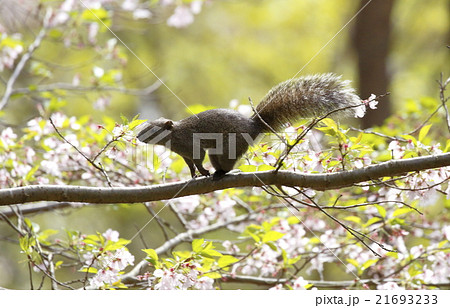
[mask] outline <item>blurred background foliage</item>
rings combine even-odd
[[[335,0],[259,0],[231,1],[207,1],[191,26],[180,28],[167,27],[166,21],[169,13],[159,8],[150,21],[135,21],[127,15],[115,14],[112,30],[140,58],[135,57],[119,42],[120,49],[127,64],[120,83],[127,88],[145,88],[157,80],[149,68],[187,105],[199,104],[217,107],[228,107],[231,100],[236,99],[242,104],[248,104],[248,96],[257,103],[272,86],[293,76],[331,71],[353,81],[353,85],[359,87],[357,54],[352,43],[355,21],[351,23],[332,40],[333,36],[346,24],[359,8],[361,1]],[[448,0],[395,0],[391,15],[391,37],[386,71],[391,81],[388,89],[395,112],[405,110],[408,99],[418,100],[428,96],[437,98],[439,94],[436,81],[442,71],[448,77],[450,58],[450,16],[450,6]],[[178,119],[191,115],[182,104],[166,87],[162,86],[149,96],[140,97],[113,91],[111,104],[103,111],[94,110],[93,103],[102,93],[65,93],[64,110],[69,117],[89,114],[101,124],[104,114],[120,121],[121,113],[130,118],[141,112],[141,118],[154,119],[161,116]],[[64,46],[56,34],[43,42],[33,57],[38,69],[42,69],[39,77],[23,75],[18,81],[15,87],[27,87],[31,84],[43,84],[57,81],[71,83],[76,71],[82,82],[88,82],[95,66],[107,70],[122,69],[118,63],[101,57],[93,50]],[[76,229],[86,233],[104,232],[108,228],[119,230],[122,238],[131,238],[149,219],[143,206],[116,205],[106,206],[100,205],[75,211],[60,210],[31,218],[44,228],[57,229]],[[15,243],[10,244],[2,242],[0,265],[3,269],[2,278],[5,287],[20,288],[28,284],[25,264],[18,275],[9,263],[22,259]],[[1,119],[2,123],[21,125],[36,115],[36,100],[27,94],[8,105]],[[154,248],[165,241],[154,220],[147,228],[147,245]],[[113,35],[102,27],[98,45],[106,45]],[[27,28],[19,31],[31,40],[36,34],[36,29]],[[131,251],[140,249],[143,244],[136,239],[129,247]],[[161,216],[172,222],[177,221],[170,212],[164,211]],[[9,72],[1,72],[2,80],[7,80]],[[11,233],[3,225],[0,234]],[[366,10],[377,9],[369,5]],[[144,256],[136,253],[137,259]]]
[[[334,71],[353,81],[353,85],[358,87],[358,64],[356,51],[352,43],[355,33],[355,19],[332,40],[328,42],[350,19],[359,8],[360,1],[335,0],[307,1],[286,0],[278,1],[260,0],[256,1],[206,1],[201,13],[195,16],[194,23],[185,28],[168,27],[165,21],[169,13],[162,9],[156,10],[150,22],[136,21],[123,14],[115,14],[112,28],[118,36],[137,56],[132,55],[124,46],[120,47],[128,62],[121,81],[124,86],[134,88],[144,88],[157,80],[150,69],[187,105],[200,104],[218,107],[227,107],[232,99],[238,99],[240,103],[247,104],[249,96],[257,103],[273,85],[297,75]],[[418,99],[425,96],[438,97],[437,81],[441,72],[448,72],[450,53],[447,47],[450,36],[449,14],[450,6],[446,0],[389,0],[394,2],[390,19],[391,36],[386,73],[391,82],[388,89],[395,110],[402,110],[406,98]],[[72,47],[67,49],[57,37],[46,41],[34,56],[51,74],[51,79],[41,78],[40,83],[54,80],[71,82],[75,72],[79,72],[81,81],[86,81],[94,66],[110,69],[120,69],[117,63],[101,57],[92,50]],[[117,119],[123,114],[131,117],[140,111],[143,118],[156,118],[160,116],[177,119],[190,115],[184,106],[166,87],[162,86],[154,93],[146,97],[137,97],[114,92],[112,96],[112,104],[102,113]],[[92,109],[92,103],[99,94],[94,93],[82,94],[67,95],[66,108],[68,115],[94,114],[101,121],[101,115]],[[20,124],[35,112],[33,100],[25,97],[20,104],[11,104],[8,108],[9,121]],[[114,36],[102,26],[98,45],[104,45]],[[365,8],[364,12],[377,9],[377,0]],[[19,80],[20,86],[29,86],[30,80],[26,77]],[[30,29],[23,29],[22,33],[31,36]]]
[[[227,107],[230,100],[236,99],[246,105],[250,96],[254,102],[259,101],[272,86],[297,74],[309,74],[332,71],[342,75],[358,87],[358,81],[356,53],[351,41],[354,34],[354,20],[318,54],[321,49],[357,11],[359,1],[284,1],[231,1],[211,2],[189,27],[182,29],[170,28],[163,24],[156,24],[130,39],[125,31],[120,35],[138,48],[138,54],[177,94],[187,104],[200,104]],[[448,71],[450,53],[446,46],[450,39],[449,6],[446,1],[434,0],[425,2],[417,0],[410,1],[398,0],[394,3],[391,18],[391,36],[387,72],[391,80],[389,90],[395,110],[401,110],[405,99],[427,96],[437,97],[438,93],[436,82],[441,72]],[[172,94],[162,87],[156,97],[164,116],[179,118],[188,115],[180,103]],[[136,62],[136,70],[128,70],[132,81],[148,73],[138,60],[130,57],[130,64]],[[369,4],[366,10],[376,9],[376,0],[372,8]],[[152,104],[144,99],[143,104]]]

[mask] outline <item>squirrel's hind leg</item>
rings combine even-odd
[[[231,170],[232,170],[236,162],[236,159],[229,159],[222,155],[213,155],[209,154],[210,161],[213,166],[216,170],[213,176],[213,179],[216,180],[222,178]]]
[[[214,174],[213,175],[213,180],[217,180],[221,179],[226,175],[228,171],[220,170],[216,170]]]

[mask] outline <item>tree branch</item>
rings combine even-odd
[[[16,210],[23,215],[38,213],[53,211],[70,207],[74,206],[74,204],[67,202],[38,202],[40,203],[28,204],[22,204],[16,205],[13,209],[12,207],[8,208],[2,208],[0,211],[0,219],[1,221],[3,216],[8,218],[16,216]]]
[[[0,102],[0,110],[4,108],[8,102],[10,98],[13,93],[13,88],[14,84],[21,73],[26,64],[31,57],[34,52],[40,45],[47,32],[47,28],[44,27],[38,34],[33,43],[29,45],[28,50],[22,57],[16,66],[13,72],[6,85],[5,92],[1,101]]]
[[[394,282],[399,283],[402,281],[399,279],[362,279],[357,281],[353,280],[334,281],[318,280],[306,280],[312,284],[316,287],[329,288],[348,288],[356,285],[357,283],[360,284],[376,285],[388,282]],[[223,279],[229,282],[247,283],[260,285],[267,286],[273,286],[277,284],[282,283],[281,284],[289,282],[288,280],[283,278],[281,279],[266,277],[257,277],[253,276],[237,275],[223,274]],[[429,284],[425,283],[425,286],[447,287],[450,285],[447,283],[431,283]]]
[[[49,185],[35,185],[4,189],[0,189],[0,205],[7,205],[40,201],[85,202],[98,204],[103,203],[137,203],[160,200],[166,200],[190,195],[201,194],[223,189],[241,187],[261,187],[269,185],[277,185],[303,187],[321,191],[349,187],[357,183],[369,181],[383,177],[400,175],[405,173],[442,167],[450,165],[450,153],[398,160],[393,160],[359,169],[328,174],[308,174],[285,171],[267,171],[250,173],[230,174],[219,180],[215,180],[210,177],[180,182],[141,187],[122,187],[118,188],[106,187],[92,187]]]

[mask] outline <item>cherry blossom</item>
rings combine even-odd
[[[292,286],[294,290],[306,290],[306,288],[304,288],[308,285],[308,281],[306,281],[303,277],[299,276],[293,283],[293,286]]]
[[[94,277],[90,279],[90,285],[95,288],[101,288],[105,286],[106,285],[111,285],[116,282],[120,279],[118,273],[115,271],[107,269],[101,269]]]
[[[111,229],[109,228],[102,234],[105,239],[113,242],[117,242],[119,239],[119,232]]]

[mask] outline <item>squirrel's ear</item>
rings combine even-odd
[[[163,125],[164,130],[165,129],[169,129],[168,130],[172,129],[173,125],[173,121],[169,120],[166,120]]]

